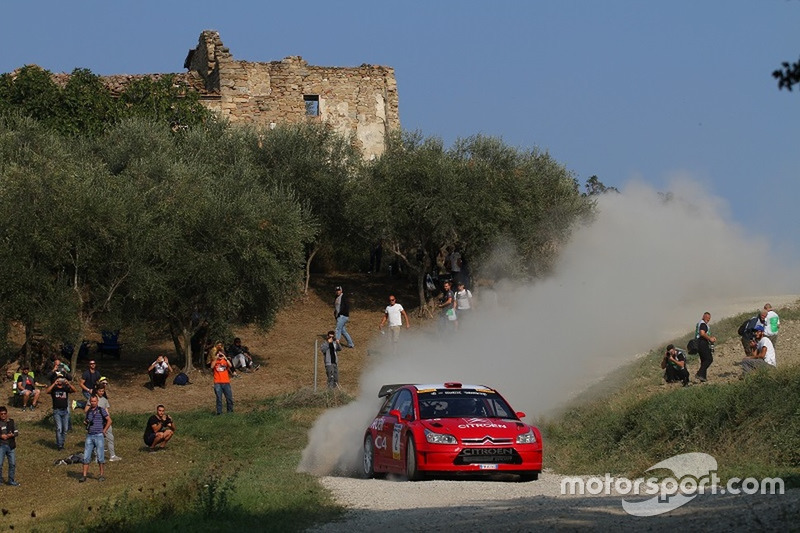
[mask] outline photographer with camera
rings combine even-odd
[[[148,369],[148,373],[151,379],[151,382],[153,390],[157,386],[164,389],[168,375],[172,372],[172,368],[170,365],[167,357],[163,355],[159,355],[157,359],[152,363]]]
[[[69,393],[77,393],[78,391],[66,377],[62,372],[56,372],[54,381],[45,389],[45,393],[51,395],[53,403],[53,415],[56,427],[56,441],[57,449],[60,450],[64,449],[66,436],[70,423]]]
[[[681,350],[677,349],[673,344],[669,344],[666,348],[665,354],[662,361],[661,366],[665,371],[664,377],[666,382],[670,383],[678,381],[682,382],[684,387],[689,385],[690,375],[686,363],[685,353]]]

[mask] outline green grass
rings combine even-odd
[[[0,529],[16,524],[17,529],[41,531],[218,531],[222,530],[301,531],[314,524],[334,520],[343,510],[313,476],[296,472],[309,427],[321,411],[319,405],[340,405],[350,399],[341,395],[335,397],[326,391],[320,394],[304,393],[273,399],[257,404],[251,411],[215,416],[203,410],[173,414],[179,431],[165,452],[151,453],[139,449],[140,458],[129,450],[123,462],[109,465],[109,480],[98,486],[94,480],[80,485],[72,479],[62,486],[58,511],[53,513],[43,508],[36,519],[17,512],[0,517]],[[140,434],[146,414],[117,413],[114,417],[115,434]],[[52,421],[44,420],[34,429],[42,434],[42,440],[52,438]],[[144,475],[143,469],[164,460],[164,476],[158,477],[158,467]],[[74,493],[77,489],[90,491],[91,497],[82,498]],[[78,471],[78,466],[56,467],[62,474],[67,469]],[[70,436],[76,447],[80,439]],[[169,467],[168,463],[179,463],[181,467]],[[90,472],[96,472],[96,465],[91,465]]]
[[[800,367],[788,367],[756,372],[741,381],[684,388],[677,386],[654,389],[652,384],[660,381],[662,372],[659,366],[661,351],[657,349],[617,372],[614,377],[592,388],[554,418],[540,421],[547,445],[546,464],[557,472],[597,474],[606,472],[630,476],[640,476],[653,464],[680,453],[703,452],[716,457],[719,466],[718,475],[723,479],[734,477],[783,477],[787,486],[800,486],[800,373]],[[721,322],[713,330],[719,341],[735,336],[736,327],[748,316],[744,314]],[[798,313],[792,310],[778,310],[782,318],[794,318]],[[696,357],[689,357],[690,364],[697,366]]]

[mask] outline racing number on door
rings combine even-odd
[[[393,459],[398,460],[401,458],[400,454],[401,438],[402,424],[396,423],[394,426],[392,436],[392,453]]]

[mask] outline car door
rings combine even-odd
[[[376,429],[375,446],[375,458],[391,472],[401,472],[404,467],[404,454],[405,447],[403,441],[405,434],[404,430],[409,420],[413,418],[413,411],[412,394],[407,388],[396,391],[388,405],[389,409],[382,417]],[[400,419],[394,415],[388,413],[392,411],[399,411]]]

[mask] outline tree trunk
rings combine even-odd
[[[425,278],[426,274],[424,269],[420,269],[417,274],[417,284],[418,294],[420,305],[420,316],[424,315],[427,304],[427,300],[425,296]]]
[[[304,295],[307,295],[310,281],[310,266],[312,261],[319,249],[319,246],[315,244],[312,249],[306,262],[305,270],[305,274]]]
[[[25,321],[24,325],[25,327],[25,339],[23,347],[23,365],[26,366],[31,367],[31,340],[33,336],[34,326],[33,321]]]
[[[193,364],[193,356],[191,339],[192,335],[191,331],[184,328],[183,333],[183,337],[186,348],[186,364],[184,370],[187,374],[194,369]]]
[[[83,341],[86,337],[86,334],[88,330],[88,318],[84,317],[83,313],[79,313],[79,320],[81,325],[78,336],[73,344],[74,348],[70,362],[70,367],[73,379],[74,380],[78,375],[77,368],[78,358]]]
[[[169,327],[170,331],[171,339],[172,339],[177,359],[180,362],[185,362],[185,352],[181,344],[177,329],[175,325],[171,323]]]

